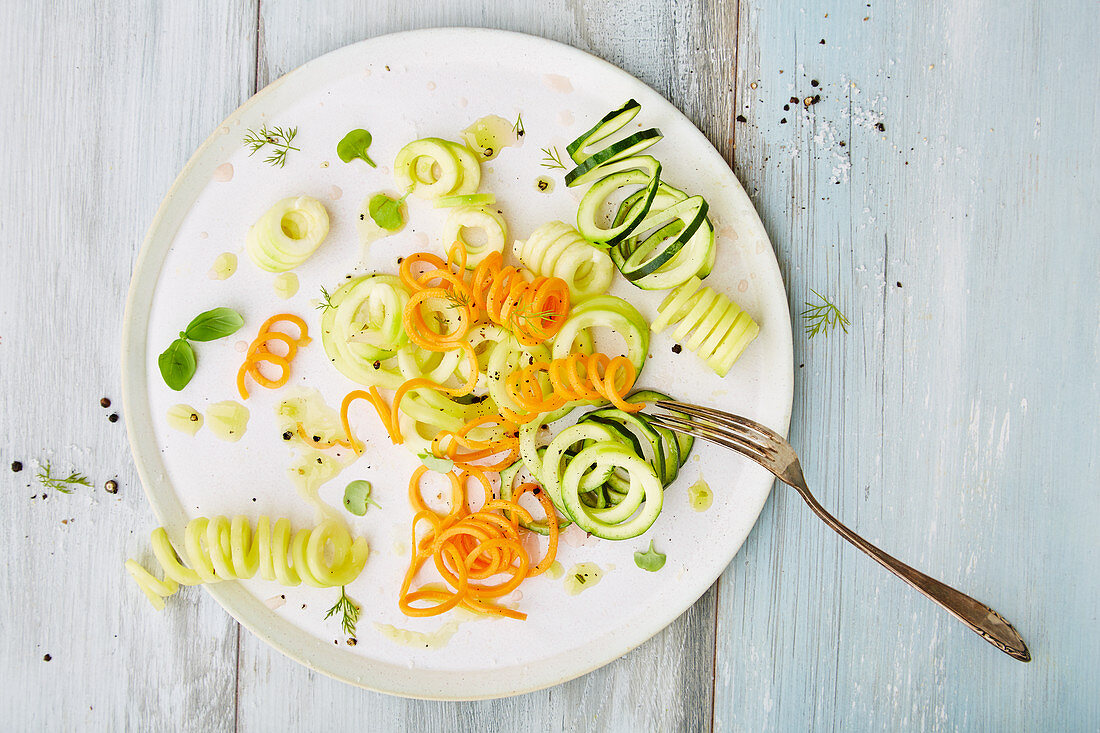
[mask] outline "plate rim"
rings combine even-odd
[[[144,493],[160,525],[167,525],[167,513],[153,489],[167,480],[156,472],[153,459],[142,448],[142,437],[152,433],[146,370],[148,307],[152,301],[160,271],[182,219],[168,232],[163,231],[180,200],[182,191],[209,150],[225,134],[220,131],[269,98],[284,82],[343,55],[354,56],[382,39],[407,39],[415,45],[456,39],[470,43],[488,36],[535,51],[541,47],[600,66],[602,70],[644,87],[686,121],[708,150],[729,170],[729,179],[748,202],[769,247],[769,263],[785,296],[782,300],[786,327],[780,334],[789,368],[774,374],[785,400],[780,423],[770,425],[784,436],[788,433],[793,407],[793,337],[787,291],[772,242],[755,207],[730,165],[713,144],[679,108],[646,83],[612,63],[569,44],[526,33],[478,27],[432,27],[377,35],[340,47],[316,57],[277,78],[232,111],[197,148],[176,177],[156,210],[134,263],[123,316],[121,347],[122,398],[128,441]],[[728,561],[700,592],[684,604],[669,604],[674,613],[661,614],[661,623],[647,625],[644,632],[629,634],[626,643],[616,643],[611,653],[600,654],[598,660],[558,675],[521,678],[509,689],[478,690],[478,683],[465,683],[447,692],[418,690],[398,685],[385,686],[317,664],[308,653],[253,622],[246,611],[254,605],[267,610],[263,604],[245,592],[238,582],[201,585],[235,620],[268,645],[307,668],[364,689],[414,699],[437,700],[469,700],[502,698],[540,690],[572,680],[613,662],[657,635],[696,603],[724,573],[759,520],[759,516],[774,486],[774,480],[762,496],[752,524]],[[393,665],[359,658],[359,665],[387,668]]]

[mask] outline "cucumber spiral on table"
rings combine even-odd
[[[560,221],[552,221],[537,228],[525,242],[515,241],[514,253],[523,264],[538,275],[558,277],[565,281],[575,302],[606,292],[610,286],[615,272],[614,264],[606,252],[593,246],[574,228]]]
[[[666,297],[658,309],[658,317],[651,325],[653,332],[659,333],[672,324],[677,324],[671,336],[688,349],[696,352],[720,376],[724,376],[759,332],[759,327],[748,314],[726,296],[707,286],[700,290],[701,282],[698,277],[693,277]]]
[[[176,593],[180,586],[252,578],[258,572],[263,579],[276,581],[283,585],[294,586],[304,583],[316,587],[333,587],[347,585],[359,575],[369,555],[368,543],[361,536],[353,539],[341,521],[326,520],[312,528],[292,532],[289,520],[283,517],[272,522],[268,516],[260,516],[254,533],[247,517],[194,518],[186,526],[182,557],[187,563],[186,567],[169,541],[166,530],[161,526],[152,532],[151,539],[153,552],[165,575],[163,580],[158,579],[134,560],[127,560],[125,567],[158,611],[165,606],[164,599]]]

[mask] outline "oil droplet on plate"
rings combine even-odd
[[[204,231],[199,233],[199,238],[204,240],[208,238],[208,236],[209,236],[207,232]]]
[[[242,340],[235,342],[235,348],[237,352],[241,353],[245,353],[248,348],[249,342]]]
[[[338,200],[342,197],[343,191],[339,186],[333,185],[330,190],[330,196],[331,200]]]
[[[749,284],[747,280],[741,279],[737,286],[738,291],[743,293],[747,291]]]
[[[457,101],[459,107],[463,108],[467,107],[468,104],[468,100],[464,97],[460,97]]]
[[[274,278],[273,287],[277,296],[285,300],[294,296],[299,291],[299,280],[296,274],[292,272],[286,272],[278,275]]]
[[[216,257],[210,270],[208,273],[208,277],[213,280],[224,280],[229,278],[236,272],[238,264],[238,259],[236,254],[229,252],[223,252]]]
[[[232,164],[227,162],[220,165],[214,170],[213,176],[213,180],[220,182],[227,182],[233,179],[234,173],[234,169]]]
[[[556,74],[543,74],[542,79],[543,83],[550,89],[556,92],[563,93],[572,93],[573,87],[568,77]]]
[[[436,83],[432,81],[428,81],[426,85],[427,90],[432,91],[436,89]]]
[[[498,115],[487,115],[473,123],[462,131],[463,138],[469,148],[480,153],[481,160],[491,160],[499,154],[502,148],[516,145],[519,140],[514,123]]]
[[[557,120],[558,124],[565,127],[573,126],[574,122],[574,116],[571,110],[562,110],[558,112]]]

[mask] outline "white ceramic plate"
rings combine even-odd
[[[526,35],[475,29],[434,29],[374,38],[324,55],[270,85],[233,113],[195,153],[158,210],[135,267],[124,328],[124,391],[129,438],[149,500],[175,543],[190,517],[225,514],[288,516],[296,526],[310,526],[313,515],[285,476],[292,453],[279,437],[272,412],[281,392],[253,389],[248,432],[238,444],[219,443],[205,428],[192,438],[166,428],[166,408],[181,401],[202,410],[212,402],[236,398],[234,380],[243,341],[251,340],[267,315],[286,310],[307,318],[316,335],[320,286],[334,289],[346,276],[374,270],[396,272],[396,257],[428,247],[441,252],[438,237],[444,213],[417,199],[410,202],[411,225],[402,233],[374,244],[363,259],[353,223],[367,194],[393,188],[389,165],[401,145],[428,134],[456,140],[462,128],[490,112],[511,119],[523,113],[524,141],[485,165],[482,189],[495,192],[515,239],[551,219],[573,220],[580,192],[565,188],[559,171],[541,169],[542,147],[564,146],[606,112],[633,97],[643,105],[635,124],[660,127],[666,138],[651,151],[664,163],[663,180],[707,198],[718,237],[718,263],[707,284],[733,296],[761,325],[760,335],[725,379],[716,378],[692,353],[673,354],[667,333],[655,336],[639,384],[752,417],[784,433],[788,426],[792,401],[792,344],[786,297],[773,251],[753,206],[723,159],[693,125],[662,97],[623,71],[576,49]],[[666,496],[664,511],[648,533],[618,544],[570,534],[558,553],[564,567],[590,560],[608,571],[599,584],[574,597],[548,576],[530,580],[508,601],[530,615],[526,621],[482,620],[464,623],[442,649],[398,645],[374,624],[431,633],[443,627],[446,618],[408,619],[399,612],[395,601],[408,556],[410,512],[406,496],[407,477],[418,463],[406,450],[389,445],[380,426],[364,412],[357,429],[369,444],[365,456],[322,489],[322,498],[338,506],[347,480],[368,478],[382,507],[348,522],[371,541],[372,555],[363,573],[347,590],[363,606],[355,647],[345,644],[336,618],[321,619],[338,594],[334,589],[282,588],[260,580],[209,585],[206,590],[253,633],[302,664],[354,684],[397,695],[428,698],[500,697],[554,685],[604,665],[650,638],[690,606],[724,570],[752,527],[772,485],[771,475],[740,457],[701,443]],[[331,234],[314,257],[297,270],[302,290],[288,302],[275,297],[271,275],[252,266],[243,248],[247,228],[276,200],[304,192],[323,201],[331,213]],[[199,372],[183,393],[170,392],[159,376],[156,357],[197,312],[224,304],[239,310],[246,326],[231,338],[197,345]],[[334,407],[355,386],[328,364],[318,339],[294,360],[292,384],[315,386]],[[300,130],[285,167],[274,169],[242,147],[242,134],[267,122]],[[359,126],[371,130],[376,168],[340,162],[334,148],[345,132]],[[619,279],[612,293],[628,298],[651,320],[662,295],[638,290]],[[713,507],[701,513],[690,510],[686,488],[702,475],[717,493]],[[659,573],[637,569],[631,555],[652,539],[669,560]],[[207,277],[216,255],[227,251],[239,254],[240,270],[225,282]],[[545,173],[558,179],[551,194],[537,192],[534,180]]]

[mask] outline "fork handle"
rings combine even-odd
[[[871,544],[843,524],[822,507],[808,489],[792,483],[804,501],[818,517],[849,542],[953,615],[991,644],[1012,657],[1024,662],[1031,661],[1031,655],[1019,633],[1007,620],[990,607],[963,593],[909,566]]]

